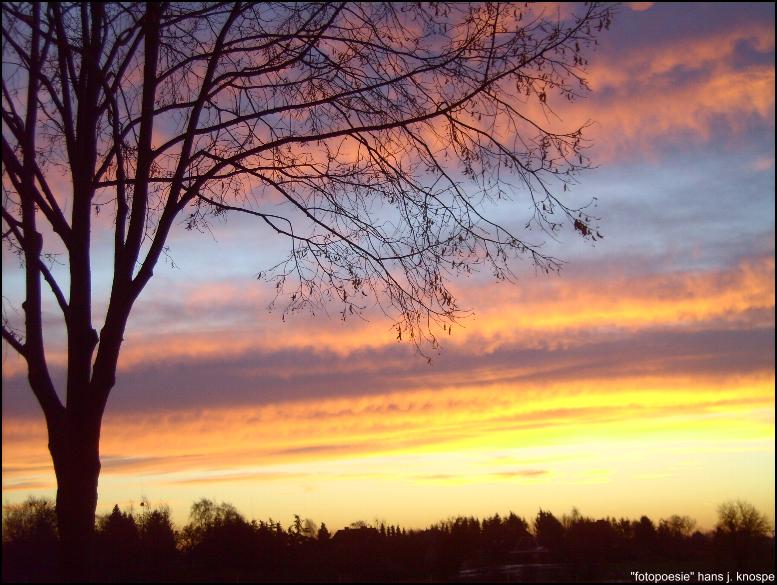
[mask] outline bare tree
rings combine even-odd
[[[768,518],[752,504],[741,500],[724,502],[718,506],[718,521],[715,532],[716,539],[733,558],[736,568],[740,570],[748,568],[748,562],[756,553],[759,540],[769,536],[771,529]]]
[[[519,234],[528,228],[554,232],[567,223],[589,240],[599,237],[585,208],[571,209],[559,197],[589,163],[581,128],[559,132],[550,103],[559,98],[573,100],[586,91],[584,54],[611,20],[612,8],[595,4],[579,6],[571,14],[519,4],[267,3],[5,3],[3,7],[3,87],[2,93],[3,241],[19,254],[25,275],[24,324],[18,327],[4,316],[2,338],[27,361],[29,384],[44,413],[58,486],[57,511],[67,575],[77,579],[87,572],[97,498],[100,423],[114,380],[123,334],[133,305],[151,277],[174,224],[199,230],[213,214],[248,213],[289,243],[288,257],[259,276],[274,283],[289,312],[339,301],[343,318],[361,312],[372,297],[394,321],[398,336],[427,347],[462,314],[448,285],[456,274],[487,266],[497,279],[512,279],[511,260],[523,255],[544,271],[558,269],[559,261]],[[92,319],[92,233],[96,213],[113,217],[113,282],[99,334]],[[42,305],[44,292],[51,293],[63,315],[67,334],[67,382],[60,400],[46,362]],[[493,221],[486,213],[487,203],[524,196],[533,214],[519,226]],[[69,290],[64,289],[46,258],[58,251],[66,260]]]

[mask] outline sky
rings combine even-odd
[[[752,502],[774,523],[775,290],[774,155],[774,4],[625,3],[590,59],[588,98],[558,108],[569,125],[590,119],[594,169],[585,173],[570,195],[572,202],[598,198],[595,213],[604,238],[592,243],[566,230],[544,248],[566,261],[559,274],[537,274],[527,262],[518,266],[518,284],[496,283],[479,273],[454,283],[461,304],[474,312],[447,336],[430,364],[408,343],[399,343],[389,321],[374,313],[363,320],[299,313],[285,318],[267,309],[274,292],[255,277],[285,246],[246,217],[229,217],[204,234],[177,228],[168,243],[170,260],[160,264],[135,308],[127,330],[117,380],[103,422],[98,514],[119,506],[168,503],[179,526],[186,522],[191,503],[202,497],[233,503],[246,517],[290,523],[295,513],[336,529],[358,520],[422,527],[455,515],[483,516],[512,511],[531,520],[540,508],[561,516],[574,508],[591,517],[666,518],[673,514],[692,516],[704,530],[714,528],[718,504],[738,498]],[[22,501],[30,495],[54,497],[56,487],[41,413],[31,394],[20,360],[3,344],[3,504]],[[95,292],[104,300],[110,280],[110,233],[97,231],[95,235]],[[23,283],[17,260],[3,250],[4,304]],[[61,339],[47,338],[55,380],[63,380]],[[46,322],[56,322],[55,307],[50,304]]]

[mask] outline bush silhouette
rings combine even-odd
[[[30,496],[26,501],[20,504],[4,505],[2,523],[3,551],[3,581],[44,581],[53,579],[57,574],[59,559],[59,553],[57,531],[57,520],[54,504],[49,500]]]

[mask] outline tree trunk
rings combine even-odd
[[[101,415],[79,415],[68,412],[59,428],[49,429],[49,447],[53,461],[58,484],[56,504],[60,545],[61,577],[68,582],[92,581],[94,564],[94,541],[98,478],[100,470],[99,442]]]

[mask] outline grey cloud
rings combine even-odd
[[[600,50],[604,53],[622,51],[624,46],[636,51],[650,51],[660,44],[675,40],[705,38],[712,34],[752,23],[774,22],[774,3],[668,3],[657,3],[645,12],[633,12],[629,10],[620,10],[610,31],[602,37]]]
[[[489,384],[573,383],[577,381],[640,376],[738,376],[774,370],[775,331],[773,325],[756,328],[735,328],[688,331],[665,329],[633,333],[592,331],[566,340],[566,345],[527,347],[515,342],[504,343],[491,351],[481,351],[476,340],[466,346],[451,346],[435,358],[430,366],[407,345],[401,344],[358,350],[344,356],[322,348],[306,348],[254,351],[228,357],[186,358],[140,365],[120,374],[108,406],[109,413],[173,412],[195,409],[267,404],[313,399],[373,395],[395,391]],[[3,378],[3,408],[6,416],[38,416],[38,407],[28,388],[25,375]],[[118,466],[131,463],[117,461],[113,463]]]

